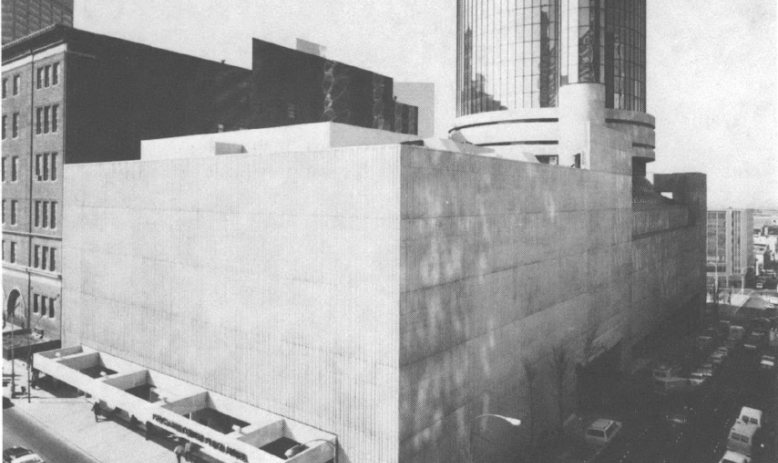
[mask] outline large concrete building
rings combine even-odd
[[[618,369],[650,331],[676,312],[694,314],[704,301],[705,177],[699,174],[657,176],[657,191],[673,192],[674,203],[633,203],[629,142],[623,134],[593,125],[592,169],[574,169],[498,158],[480,153],[433,149],[389,133],[329,123],[146,142],[141,162],[66,165],[65,232],[63,263],[69,276],[64,295],[64,345],[96,350],[338,436],[340,462],[465,462],[470,421],[481,413],[499,413],[534,422],[537,429],[556,425],[576,407],[576,391],[591,379],[591,369]],[[570,361],[556,367],[551,359],[562,350]],[[527,382],[527,367],[539,371],[532,384]],[[518,445],[526,437],[506,436],[505,442]],[[483,432],[506,432],[491,422]],[[35,366],[56,375],[40,358]],[[126,331],[125,326],[144,326],[148,329]]]
[[[336,444],[339,462],[435,463],[471,461],[472,451],[483,461],[508,462],[541,429],[560,427],[603,373],[629,365],[650,333],[670,318],[695,319],[705,306],[706,178],[697,173],[656,175],[653,186],[645,177],[645,162],[653,158],[653,121],[638,93],[610,91],[582,50],[576,70],[555,81],[555,106],[516,110],[541,111],[540,122],[518,123],[490,89],[480,100],[490,111],[462,116],[495,118],[458,124],[452,136],[490,147],[433,140],[329,122],[143,142],[141,161],[66,165],[62,261],[68,277],[63,296],[63,350],[37,357],[35,367],[91,393],[98,399],[154,421],[154,410],[102,385],[108,381],[132,395],[130,387],[159,376],[188,383],[223,402],[222,397],[289,420],[290,424],[325,431]],[[644,21],[641,2],[607,3],[596,21],[625,21],[621,14]],[[191,415],[167,413],[157,424],[170,432],[205,436]],[[84,370],[119,360],[133,364],[112,377],[90,380]],[[560,23],[577,30],[589,8],[565,1]],[[542,30],[544,5],[558,3],[525,1],[534,22],[514,24],[523,32]],[[216,449],[212,455],[223,461],[279,461],[253,450],[246,460]],[[498,420],[473,421],[484,413],[515,417],[527,423],[518,429]],[[226,448],[246,449],[241,432],[223,437]],[[546,143],[530,143],[534,123],[545,124]],[[471,447],[473,431],[498,445]],[[140,383],[122,380],[133,368],[144,371]],[[482,32],[460,32],[460,48]],[[259,435],[278,436],[271,425],[256,425]],[[262,450],[265,438],[250,444]],[[630,30],[645,27],[630,20]]]
[[[707,235],[706,242],[708,290],[712,291],[718,288],[734,287],[744,287],[746,274],[749,268],[755,273],[754,238],[754,210],[750,209],[739,210],[728,209],[724,210],[707,210]]]

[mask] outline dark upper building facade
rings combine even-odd
[[[5,44],[28,35],[53,24],[73,25],[73,0],[2,0],[2,43]]]
[[[484,112],[510,109],[558,107],[558,92],[561,85],[577,83],[599,83],[605,85],[606,108],[646,112],[646,42],[646,0],[522,0],[507,3],[488,0],[458,0],[457,99],[457,115],[462,116]]]
[[[417,134],[418,114],[416,107],[398,102],[393,98],[393,78],[305,52],[254,39],[253,44],[253,82],[251,94],[251,127],[259,128],[328,121],[409,134]]]

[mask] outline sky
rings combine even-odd
[[[709,209],[726,207],[778,209],[778,140],[777,91],[776,3],[762,0],[648,0],[647,37],[647,111],[656,117],[656,161],[648,166],[649,173],[700,172],[707,173]],[[455,118],[456,30],[456,1],[450,0],[75,0],[75,27],[244,67],[251,68],[251,37],[294,48],[297,37],[327,46],[327,57],[386,75],[400,82],[431,82],[435,84],[435,135],[445,137]]]

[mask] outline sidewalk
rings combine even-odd
[[[173,445],[169,442],[147,441],[140,430],[130,429],[129,425],[115,420],[102,419],[97,423],[91,409],[92,405],[84,397],[70,398],[59,398],[42,389],[31,389],[29,404],[27,393],[12,400],[16,410],[22,411],[65,440],[76,446],[97,460],[106,463],[175,463],[175,456],[169,447]],[[17,390],[22,386],[27,387],[27,371],[25,363],[17,360],[15,366],[17,378]],[[11,362],[4,360],[3,369],[4,386],[3,393],[5,397],[11,397],[10,384],[5,385],[11,371]]]

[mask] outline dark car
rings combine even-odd
[[[28,455],[33,453],[31,450],[17,446],[6,448],[3,452],[3,463],[12,463],[16,459],[22,456]]]
[[[759,331],[754,331],[747,337],[743,344],[744,348],[748,351],[748,350],[753,351],[759,350],[766,347],[767,342],[768,338],[765,332]]]

